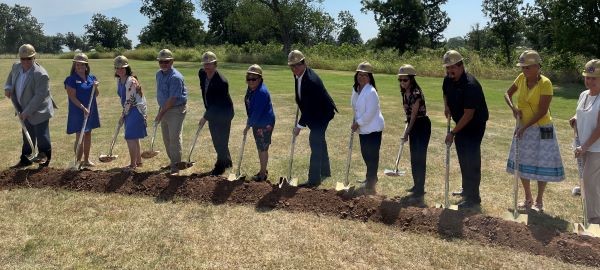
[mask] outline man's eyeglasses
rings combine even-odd
[[[399,82],[407,82],[410,80],[408,79],[398,79]]]
[[[20,58],[20,60],[25,61],[30,61],[34,58],[32,57],[26,57],[24,58]]]
[[[254,82],[260,79],[258,78],[246,78],[246,81],[250,82],[250,81]]]
[[[303,65],[303,64],[301,61],[300,63],[292,64],[294,65],[290,65],[289,64],[290,68],[294,69],[292,68],[297,68]]]

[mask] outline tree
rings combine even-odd
[[[84,36],[78,36],[73,33],[74,32],[69,32],[65,35],[64,36],[65,44],[69,49],[71,51],[79,50],[84,51],[86,51],[90,48],[87,46],[86,37]]]
[[[228,25],[228,18],[232,13],[236,11],[236,7],[239,1],[237,0],[197,0],[202,11],[207,14],[208,20],[208,33],[210,41],[216,43],[226,41],[231,41],[234,37],[236,30]]]
[[[202,21],[193,17],[193,13],[195,10],[194,4],[189,0],[143,0],[143,4],[139,11],[144,15],[149,17],[150,21],[149,25],[143,28],[139,36],[140,44],[151,44],[155,42],[166,42],[176,46],[194,46],[198,43],[202,43],[205,36]]]
[[[479,22],[475,24],[475,25],[471,27],[471,31],[466,34],[466,45],[472,49],[479,52],[484,52],[496,49],[500,46],[500,42],[498,38],[493,34],[489,27],[480,28]]]
[[[450,21],[447,12],[441,10],[440,6],[446,3],[448,0],[424,0],[422,1],[427,21],[423,30],[423,34],[426,38],[429,47],[434,48],[438,47],[441,43],[440,41],[443,37],[442,33],[447,27]]]
[[[512,61],[511,57],[513,48],[520,38],[519,34],[523,28],[522,17],[519,11],[519,6],[524,1],[520,0],[484,0],[482,3],[482,10],[483,14],[491,19],[488,25],[492,31],[500,40],[503,51],[506,58],[506,64],[509,65]]]
[[[465,47],[466,43],[466,41],[463,37],[457,36],[458,37],[453,37],[447,40],[446,45],[447,48],[452,49],[457,49],[463,47]]]
[[[410,49],[414,50],[417,49],[420,41],[420,32],[424,27],[426,23],[425,11],[423,6],[419,0],[391,0],[383,2],[380,0],[360,0],[363,6],[362,11],[372,11],[379,28],[378,41],[377,47],[392,47],[397,49],[400,54]]]
[[[11,7],[4,3],[0,3],[0,51],[2,52],[15,53],[22,44],[27,43],[34,44],[34,46],[45,42],[45,37],[42,30],[43,24],[39,23],[36,18],[31,15],[31,8],[29,7],[18,5]],[[41,53],[46,51],[39,49]]]
[[[341,45],[341,44],[345,43],[352,44],[362,44],[363,41],[359,32],[356,28],[357,23],[353,16],[351,15],[349,11],[345,10],[339,12],[338,17],[338,24],[341,29],[338,35],[337,39],[337,43]]]
[[[119,48],[132,49],[132,41],[127,38],[126,35],[128,30],[128,26],[120,21],[122,20],[115,17],[109,19],[104,15],[97,13],[92,16],[91,23],[84,26],[89,44],[93,46],[100,46],[111,49]]]

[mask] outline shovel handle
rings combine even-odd
[[[347,187],[349,184],[349,179],[348,181],[350,168],[351,165],[352,153],[354,134],[355,132],[351,130],[350,135],[348,149],[348,153],[346,166],[346,170],[344,182],[344,186]]]
[[[519,214],[517,209],[518,205],[517,206],[518,196],[518,189],[520,177],[520,173],[519,169],[520,165],[520,150],[519,152],[520,145],[520,141],[519,137],[515,136],[514,135],[515,142],[514,165],[514,172],[513,195],[513,215],[515,219],[516,219]],[[519,127],[519,120],[517,119],[515,127],[515,134],[518,129]]]
[[[237,176],[239,176],[241,173],[241,163],[243,158],[244,148],[246,141],[247,137],[247,133],[245,133],[244,135],[243,133],[243,138],[242,143],[240,147],[240,152],[238,160],[237,172]]]
[[[449,207],[449,185],[450,165],[450,152],[451,144],[446,144],[446,149],[445,166],[446,164],[445,173],[444,194],[444,207],[447,208]],[[451,132],[450,131],[450,117],[448,117],[447,120],[447,133]]]
[[[75,157],[74,160],[77,161],[77,159],[80,149],[80,147],[82,143],[85,130],[89,116],[91,113],[91,109],[92,103],[94,99],[96,90],[97,90],[97,86],[95,83],[93,86],[93,91],[91,91],[90,100],[89,98],[87,109],[89,113],[85,116],[84,115],[84,120],[82,126],[75,153]]]
[[[199,136],[200,132],[202,129],[204,125],[204,123],[203,123],[199,125],[195,134],[195,136],[190,149],[188,157],[188,163],[191,163],[191,157],[196,144],[197,140]]]
[[[34,151],[34,145],[30,135],[22,119],[19,118],[19,121],[24,135],[32,151]]]
[[[294,152],[296,140],[296,136],[297,137],[294,132],[294,128],[296,127],[298,121],[299,113],[299,108],[298,106],[296,112],[295,116],[295,120],[293,124],[292,133],[292,141],[291,145],[289,166],[288,175],[287,181],[291,181],[292,177],[293,161]]]
[[[583,160],[580,156],[576,158],[577,163],[579,178],[581,197],[583,216],[583,225],[586,230],[589,227],[587,211],[587,204],[585,198],[585,188],[583,178],[583,166],[584,168]],[[574,147],[576,148],[580,146],[581,146],[580,139],[579,139],[577,127],[576,126],[572,129],[574,129]]]

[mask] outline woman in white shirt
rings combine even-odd
[[[354,114],[354,120],[351,127],[353,131],[358,132],[360,141],[362,156],[367,168],[365,185],[358,190],[358,194],[376,194],[375,186],[378,180],[377,174],[379,159],[379,152],[381,144],[384,122],[379,103],[379,99],[375,85],[375,80],[373,76],[373,68],[371,64],[367,62],[362,62],[357,68],[354,80],[351,102]]]
[[[585,85],[588,89],[580,94],[576,110],[576,115],[569,120],[572,127],[576,128],[578,134],[580,145],[575,148],[575,157],[583,159],[583,190],[585,197],[585,203],[587,207],[587,215],[589,223],[600,224],[600,139],[600,101],[597,101],[600,91],[600,59],[594,59],[587,63],[582,74],[585,79]]]

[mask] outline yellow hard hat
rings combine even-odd
[[[260,75],[262,77],[263,70],[262,69],[258,64],[254,64],[250,66],[247,71],[248,74],[253,74]]]
[[[408,64],[404,64],[399,68],[397,76],[416,76],[416,70],[413,66]]]
[[[593,59],[586,63],[584,70],[582,74],[583,76],[588,77],[596,77],[596,78],[600,77],[600,60],[598,59]]]
[[[528,66],[541,63],[541,58],[537,51],[533,50],[526,50],[521,54],[519,58],[519,62],[515,65],[521,67]]]
[[[357,68],[356,71],[358,72],[373,73],[373,67],[369,62],[365,61],[361,63],[360,63]]]
[[[25,58],[34,57],[36,54],[36,52],[34,48],[31,44],[23,44],[23,45],[19,47],[19,49],[18,53],[20,58]]]
[[[82,53],[77,53],[74,57],[72,61],[74,62],[83,63],[88,63],[88,58],[86,54]]]
[[[159,54],[157,58],[158,61],[171,60],[173,60],[173,53],[168,49],[162,49],[159,53]]]
[[[210,51],[206,51],[202,56],[202,60],[201,63],[204,64],[216,62],[217,60],[216,54]]]
[[[129,66],[128,61],[128,59],[124,56],[120,55],[122,56],[117,56],[114,60],[114,67],[117,68],[124,68]]]
[[[462,56],[458,51],[454,50],[450,50],[446,52],[443,57],[443,66],[446,67],[454,65],[459,62],[463,61],[463,57]]]
[[[305,59],[305,58],[302,52],[298,50],[294,50],[290,52],[288,56],[288,65],[294,65],[301,62],[301,61]]]

